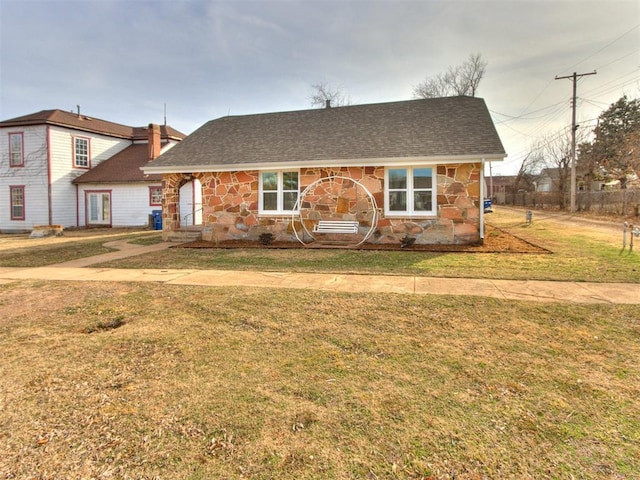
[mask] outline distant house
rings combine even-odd
[[[491,196],[494,202],[498,204],[503,204],[508,202],[506,201],[511,201],[514,193],[515,193],[515,183],[518,176],[512,175],[502,175],[498,176],[492,176],[487,179],[486,182],[488,186],[488,196]]]
[[[553,192],[570,191],[570,176],[571,174],[570,169],[563,169],[556,167],[543,168],[535,182],[537,192]],[[582,175],[576,175],[576,187],[577,191],[585,191],[594,188],[590,185],[584,179]]]
[[[621,188],[621,181],[617,179],[613,179],[611,180],[595,180],[591,182],[591,191],[595,191],[616,190]]]
[[[353,238],[375,243],[397,243],[408,237],[417,244],[440,243],[460,244],[481,242],[483,236],[484,162],[503,160],[506,155],[484,101],[474,97],[451,97],[309,110],[223,117],[205,124],[175,147],[144,167],[145,174],[164,176],[163,226],[165,239],[189,223],[181,207],[184,191],[201,202],[201,217],[198,221],[204,240],[258,239],[264,233],[278,240],[322,241],[328,239],[338,242]]]
[[[162,190],[161,177],[143,174],[140,167],[170,148],[186,136],[169,126],[132,127],[60,110],[46,110],[0,122],[0,232],[30,231],[36,225],[60,225],[64,227],[119,226],[139,226],[148,224],[149,215],[153,209],[161,209]]]
[[[559,191],[560,183],[560,168],[545,168],[541,171],[536,184],[536,191],[541,192],[555,192]]]

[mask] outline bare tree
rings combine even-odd
[[[470,54],[468,59],[460,65],[449,67],[447,71],[427,78],[413,88],[413,94],[414,98],[430,98],[467,95],[468,96],[475,96],[486,69],[487,62],[483,60],[482,55],[478,54]]]
[[[566,205],[566,200],[569,196],[571,187],[570,183],[571,167],[572,160],[571,153],[571,138],[570,127],[565,130],[540,141],[538,149],[543,155],[547,174],[553,181],[554,190],[560,194],[560,208],[564,209]],[[585,142],[587,132],[579,129],[576,132],[576,143],[580,145]]]
[[[544,158],[542,153],[538,147],[532,145],[529,151],[523,159],[513,184],[514,192],[517,192],[521,190],[528,190],[533,187],[537,179],[544,164]]]
[[[312,93],[310,97],[310,102],[312,107],[323,108],[327,106],[337,107],[342,106],[351,105],[351,98],[347,95],[343,93],[339,87],[333,87],[324,81],[317,84],[311,85],[312,89]]]

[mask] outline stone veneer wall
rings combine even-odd
[[[318,179],[339,176],[351,178],[365,186],[375,199],[378,209],[378,222],[369,243],[399,243],[405,236],[414,237],[417,244],[467,244],[480,242],[480,162],[472,164],[437,165],[437,196],[438,216],[425,219],[392,217],[384,217],[384,167],[300,168],[300,192]],[[199,179],[202,185],[203,223],[203,239],[209,241],[223,241],[237,239],[258,240],[262,233],[271,233],[276,241],[296,241],[291,224],[291,215],[258,214],[259,171],[241,171],[237,172],[197,173],[191,177]],[[302,219],[309,231],[318,219],[356,219],[360,222],[362,235],[369,231],[372,217],[371,204],[366,194],[351,181],[320,182],[303,198]],[[166,240],[169,232],[180,228],[179,189],[188,180],[178,173],[164,176],[163,215],[163,235]],[[296,230],[301,233],[300,224],[295,224]]]

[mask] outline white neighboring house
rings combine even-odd
[[[60,110],[44,110],[36,113],[0,122],[0,232],[7,233],[27,232],[40,225],[61,225],[65,228],[106,226],[111,227],[147,225],[152,210],[161,209],[162,193],[162,180],[160,175],[145,175],[139,168],[169,149],[186,136],[169,126],[151,124],[147,127],[132,127]]]

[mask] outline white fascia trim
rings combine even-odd
[[[408,166],[419,165],[447,164],[481,162],[483,158],[492,161],[504,161],[505,155],[473,156],[404,157],[384,158],[348,159],[287,162],[253,163],[218,165],[204,165],[170,166],[159,166],[147,165],[141,168],[145,174],[162,174],[181,173],[210,172],[279,170],[307,168],[346,167],[356,167],[369,166],[382,167],[398,165]]]

